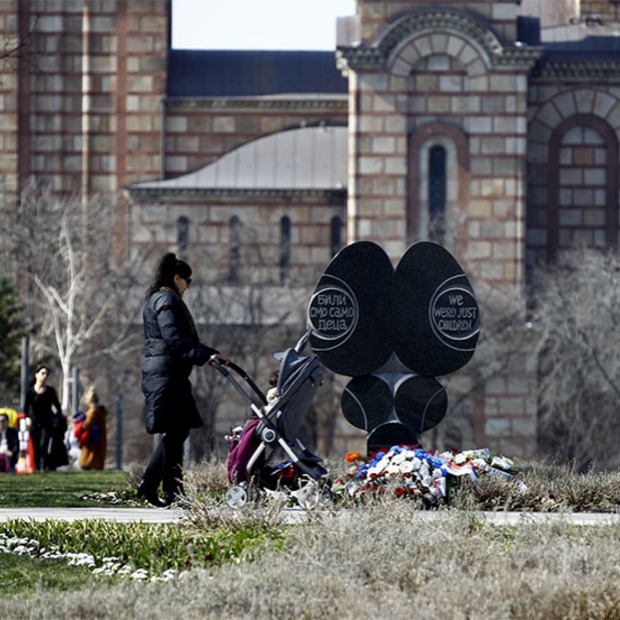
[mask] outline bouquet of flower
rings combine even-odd
[[[417,446],[396,445],[386,450],[379,450],[363,461],[360,453],[348,453],[345,459],[354,465],[344,478],[336,481],[332,490],[354,499],[369,493],[383,493],[391,491],[398,497],[405,496],[420,499],[429,504],[436,505],[446,497],[448,476],[466,476],[475,482],[481,474],[494,473],[510,477],[517,471],[514,463],[506,457],[491,457],[487,449],[445,453],[428,452]]]

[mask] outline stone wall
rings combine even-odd
[[[286,129],[320,123],[346,123],[348,104],[346,95],[317,96],[287,96],[252,98],[206,98],[198,100],[168,100],[165,106],[165,176],[170,177],[198,169],[237,147],[265,135]]]
[[[1,60],[0,65],[0,182],[3,188],[11,194],[16,191],[19,182],[20,152],[20,145],[18,129],[20,104],[18,97],[19,74],[15,70],[15,60]],[[18,20],[18,0],[7,1],[2,4],[2,10],[0,14],[0,37],[5,44],[5,49],[11,49],[18,45],[19,41]]]
[[[411,242],[430,238],[429,218],[430,150],[438,146],[445,152],[447,172],[446,235],[443,242],[467,268],[473,282],[483,282],[493,290],[513,294],[524,285],[525,209],[525,169],[527,146],[529,73],[539,53],[535,50],[515,46],[516,2],[454,2],[447,6],[413,2],[404,3],[369,1],[360,3],[361,26],[365,45],[341,49],[340,62],[349,77],[351,108],[349,118],[351,153],[348,192],[348,241],[371,239],[383,246],[395,261]],[[429,442],[438,448],[484,446],[511,454],[533,454],[536,444],[536,360],[525,354],[513,356],[510,371],[483,381],[475,367],[462,369],[448,380],[449,403],[456,403]]]
[[[173,249],[186,256],[191,264],[208,264],[208,273],[204,277],[209,281],[227,281],[234,259],[236,263],[239,284],[312,285],[332,258],[331,249],[332,219],[339,218],[342,223],[341,237],[344,243],[344,224],[345,212],[344,195],[335,196],[299,192],[290,194],[265,196],[240,194],[222,195],[202,193],[191,196],[167,196],[160,199],[139,198],[139,202],[131,208],[131,226],[133,233],[133,250],[137,251],[142,244],[154,247],[156,253]],[[282,251],[281,222],[283,217],[290,217],[290,252],[286,267],[282,267]],[[177,221],[186,217],[188,238],[186,249],[179,247]],[[238,255],[232,253],[231,219],[235,215],[238,219]]]
[[[32,176],[50,183],[58,193],[87,192],[116,192],[127,182],[160,176],[161,168],[161,102],[165,92],[166,62],[168,39],[168,0],[111,0],[86,4],[81,0],[31,0],[27,2],[6,0],[0,7],[0,22],[5,39],[22,35],[27,45],[15,63],[5,62],[1,66],[0,83],[5,92],[2,110],[3,124],[15,134],[21,157],[8,156],[12,148],[15,153],[15,139],[3,132],[8,147],[3,168],[15,180],[25,180]]]

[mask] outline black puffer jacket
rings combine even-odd
[[[189,310],[177,293],[171,289],[163,288],[149,296],[143,308],[143,317],[145,341],[142,380],[142,389],[146,401],[144,417],[147,432],[153,434],[166,432],[175,428],[196,428],[203,425],[196,406],[189,377],[194,365],[203,366],[217,350],[200,343],[195,325]]]

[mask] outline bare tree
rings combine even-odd
[[[560,263],[537,274],[532,321],[541,346],[539,372],[539,421],[545,449],[554,451],[561,460],[573,462],[578,468],[593,460],[609,465],[618,462],[617,447],[620,436],[620,329],[620,258],[614,253],[586,248],[563,254]]]
[[[135,353],[139,340],[135,327],[141,301],[141,288],[134,285],[141,279],[142,255],[130,261],[116,261],[112,250],[113,240],[110,231],[114,230],[115,205],[111,199],[95,198],[85,204],[77,197],[62,199],[55,196],[44,186],[30,183],[22,192],[17,211],[17,218],[3,232],[5,263],[10,263],[11,257],[20,257],[14,266],[25,317],[33,334],[32,340],[33,358],[57,360],[61,370],[61,397],[63,409],[69,406],[71,371],[74,366],[83,366],[91,373],[99,373],[103,359],[107,357],[119,364],[129,354]]]

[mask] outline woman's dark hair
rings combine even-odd
[[[153,281],[147,290],[146,296],[147,298],[162,287],[168,287],[175,290],[174,279],[175,274],[185,279],[191,278],[192,273],[192,269],[186,262],[178,259],[174,253],[167,253],[161,259],[156,269]]]
[[[33,386],[36,384],[36,376],[40,371],[44,369],[47,370],[49,376],[51,374],[51,370],[47,364],[39,364],[35,366],[35,373],[34,371],[35,378],[34,378],[30,381],[30,385]]]

